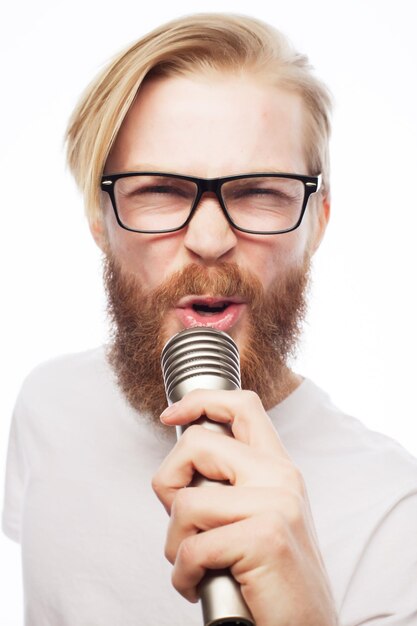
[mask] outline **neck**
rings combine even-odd
[[[272,392],[264,406],[265,410],[269,410],[281,402],[287,397],[300,385],[304,378],[285,367],[282,372],[279,383]]]

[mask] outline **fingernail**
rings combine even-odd
[[[172,415],[177,411],[177,404],[179,403],[174,403],[170,406],[169,406],[161,413],[160,418],[160,419],[163,423],[167,417],[168,418]]]

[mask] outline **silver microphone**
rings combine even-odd
[[[194,389],[233,390],[241,388],[240,377],[240,364],[238,348],[230,336],[223,332],[209,327],[196,327],[183,330],[172,337],[166,344],[162,352],[161,361],[166,394],[169,405],[179,400],[187,393]],[[230,570],[209,570],[199,585],[199,591],[202,604],[204,626],[256,626],[253,618],[242,596],[240,587],[229,571]],[[233,436],[228,425],[215,423],[204,416],[197,422],[207,428],[221,432],[229,436]],[[208,486],[215,483],[196,473],[191,484],[193,486]],[[181,436],[187,426],[177,426],[177,438]]]

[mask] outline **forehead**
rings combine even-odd
[[[277,171],[307,173],[305,158],[305,115],[301,97],[297,94],[246,75],[215,74],[210,76],[194,75],[152,79],[145,82],[121,127],[107,163],[106,171],[127,171],[135,169],[153,169],[207,177],[262,171]]]

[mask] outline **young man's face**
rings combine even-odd
[[[296,94],[263,84],[247,76],[237,77],[217,75],[211,79],[197,76],[153,80],[145,84],[123,124],[106,165],[106,173],[130,171],[150,171],[175,173],[208,178],[248,173],[278,171],[290,173],[308,174],[305,152],[305,115],[300,97]],[[194,262],[210,269],[220,262],[233,262],[258,278],[266,293],[277,278],[302,265],[308,247],[316,247],[326,220],[325,209],[316,207],[311,199],[301,227],[291,233],[266,236],[246,234],[232,229],[221,210],[214,195],[208,192],[203,197],[189,225],[181,231],[162,235],[132,233],[119,227],[109,203],[105,209],[105,225],[110,251],[121,268],[137,276],[145,293],[156,288],[174,273]],[[185,312],[182,303],[167,313],[164,325],[167,338],[187,325],[210,323],[210,318],[202,319],[189,306]],[[239,303],[218,322],[218,316],[213,324],[228,332],[241,344],[245,326],[246,303]]]
[[[228,332],[235,340],[241,352],[242,386],[257,392],[268,409],[290,392],[298,383],[287,367],[287,359],[294,348],[305,309],[305,298],[310,256],[319,242],[327,220],[328,206],[318,199],[311,201],[300,227],[289,233],[277,235],[249,235],[233,229],[226,219],[213,193],[205,193],[187,227],[170,234],[141,234],[125,230],[118,225],[108,196],[105,200],[103,225],[93,226],[93,235],[106,253],[105,279],[114,331],[110,359],[124,393],[134,408],[151,414],[156,421],[166,404],[160,366],[160,354],[165,341],[185,327],[204,325]],[[197,76],[153,80],[145,84],[122,126],[106,165],[106,174],[137,171],[163,172],[209,178],[264,172],[309,173],[305,159],[305,123],[302,103],[297,95],[257,82],[249,77],[216,76],[210,79]],[[214,303],[228,304],[223,311],[212,313],[205,309]]]

